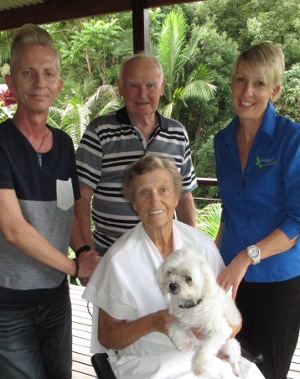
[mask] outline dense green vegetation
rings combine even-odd
[[[166,7],[149,10],[150,24],[151,51],[158,56],[162,64],[167,82],[165,93],[160,105],[160,111],[167,115],[178,119],[186,126],[189,133],[197,176],[214,178],[215,174],[212,140],[215,133],[227,125],[233,116],[230,93],[230,81],[232,65],[238,53],[256,43],[264,41],[273,42],[282,46],[286,57],[286,71],[284,81],[284,88],[281,99],[276,106],[278,112],[300,122],[300,4],[298,0],[250,0],[246,2],[239,0],[206,0],[206,1]],[[85,128],[90,120],[99,115],[119,107],[121,103],[115,84],[118,74],[119,65],[123,57],[132,53],[132,25],[130,12],[62,22],[44,26],[51,34],[59,47],[62,58],[62,76],[64,80],[64,88],[51,110],[48,122],[65,130],[70,134],[77,145]],[[4,76],[9,68],[9,47],[13,30],[0,33],[0,83],[4,83]],[[196,195],[213,197],[217,195],[215,187],[211,189],[198,189]],[[0,112],[0,120],[7,116]]]

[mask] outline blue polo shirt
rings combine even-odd
[[[242,172],[240,163],[236,133],[239,122],[237,115],[228,126],[216,134],[214,141],[217,174],[220,196],[223,204],[222,219],[224,223],[220,251],[226,265],[228,265],[237,254],[248,246],[256,243],[278,228],[290,238],[293,238],[300,233],[300,125],[284,117],[276,115],[273,105],[269,103],[261,125],[257,132],[252,146],[250,150],[246,166]],[[300,240],[297,244],[288,251],[263,260],[259,265],[250,265],[244,279],[249,282],[275,282],[287,280],[300,275]]]

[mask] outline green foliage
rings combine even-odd
[[[0,123],[4,122],[9,116],[4,108],[2,108],[2,102],[0,102]]]
[[[213,20],[219,33],[225,32],[227,36],[238,42],[239,50],[242,51],[257,43],[263,42],[272,42],[283,46],[286,57],[287,68],[293,64],[299,62],[300,58],[299,40],[300,36],[300,25],[299,21],[300,9],[300,5],[299,1],[291,0],[251,0],[247,1],[235,0],[210,0],[202,3],[198,9],[199,22],[202,22],[207,19]]]
[[[183,12],[172,12],[167,15],[161,31],[161,36],[157,48],[157,56],[162,66],[166,83],[164,94],[161,101],[161,112],[168,117],[179,118],[181,107],[187,107],[189,99],[200,99],[209,100],[213,98],[216,89],[214,85],[209,82],[213,79],[209,74],[208,69],[201,63],[195,64],[190,72],[186,70],[195,49],[199,42],[200,28],[192,35],[194,36],[187,41],[187,26]]]
[[[150,49],[153,54],[157,55],[162,64],[167,83],[164,96],[161,100],[160,108],[164,113],[181,121],[187,127],[197,176],[210,177],[215,176],[212,137],[231,120],[234,114],[231,102],[231,92],[230,85],[232,65],[238,54],[255,43],[269,41],[277,43],[283,48],[286,59],[286,68],[281,99],[275,104],[277,112],[299,122],[300,34],[300,2],[293,0],[211,0],[149,9]],[[117,14],[91,17],[81,20],[71,20],[43,26],[53,37],[60,50],[62,58],[61,74],[64,81],[63,89],[50,111],[49,123],[65,130],[70,134],[77,145],[88,123],[96,117],[120,107],[122,103],[118,95],[116,84],[120,62],[126,56],[131,55],[133,50],[131,12],[124,12]],[[13,30],[0,33],[0,83],[4,83],[4,75],[8,72],[9,52]],[[200,197],[218,198],[217,188],[199,188],[195,193]],[[0,107],[0,121],[8,117]]]
[[[77,147],[84,131],[91,120],[120,106],[120,101],[115,83],[118,73],[118,57],[112,51],[113,42],[122,30],[119,24],[119,18],[105,16],[101,18],[93,18],[63,22],[46,26],[60,48],[62,59],[61,75],[64,81],[64,85],[61,93],[53,106],[50,110],[48,122],[54,127],[58,127],[70,134],[76,147]]]
[[[209,70],[209,74],[211,78],[210,82],[213,83],[216,89],[214,98],[208,101],[200,98],[194,99],[190,99],[188,103],[188,108],[182,108],[178,117],[182,123],[186,126],[190,137],[193,152],[212,135],[213,135],[229,121],[234,115],[231,102],[230,80],[233,63],[238,53],[238,46],[236,42],[227,37],[226,33],[219,34],[213,22],[209,19],[198,31],[199,42],[193,52],[190,62],[187,67],[187,71],[191,71],[195,62],[201,62]]]
[[[101,85],[115,80],[116,76],[110,77],[110,69],[116,64],[116,57],[112,52],[112,44],[122,29],[119,24],[118,19],[114,17],[106,17],[99,18],[91,18],[84,20],[77,20],[58,23],[56,28],[56,32],[52,30],[54,24],[47,27],[60,49],[62,61],[62,76],[64,79],[76,77],[80,82],[87,77],[92,81],[96,80]]]
[[[211,135],[205,143],[198,139],[195,142],[192,153],[194,162],[196,177],[205,177],[214,178],[216,177],[215,166],[214,152],[213,141],[213,135]],[[195,198],[196,203],[199,208],[203,207],[206,202],[202,199],[218,199],[218,188],[214,186],[212,187],[200,186],[193,191],[193,195]]]
[[[283,89],[280,100],[276,103],[276,109],[279,114],[286,116],[299,123],[300,123],[300,63],[299,63],[292,66],[291,69],[285,72],[283,83]]]
[[[11,39],[13,32],[14,31],[9,30],[7,31],[2,31],[0,34],[0,69],[4,64],[9,62],[10,55]],[[1,76],[3,77],[4,76],[1,72]],[[4,82],[5,81],[1,82],[4,83]]]
[[[198,229],[209,236],[214,240],[216,237],[219,229],[221,212],[221,204],[219,203],[213,203],[206,206],[202,209],[197,209],[196,214],[197,217],[196,221],[196,225],[197,229]]]

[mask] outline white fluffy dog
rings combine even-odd
[[[189,350],[194,348],[195,352],[192,361],[192,369],[196,375],[200,375],[209,370],[213,362],[213,356],[220,355],[228,357],[230,362],[233,366],[239,360],[241,352],[240,346],[237,340],[230,337],[232,330],[229,325],[238,326],[241,322],[241,316],[234,302],[216,282],[214,275],[203,255],[189,249],[185,251],[177,250],[170,254],[156,273],[157,280],[162,291],[171,295],[171,300],[169,306],[169,312],[176,317],[177,321],[169,325],[169,336],[178,350]],[[195,337],[192,328],[197,330],[205,337],[200,340]]]

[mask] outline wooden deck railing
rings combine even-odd
[[[199,187],[204,186],[215,186],[219,185],[217,183],[217,179],[215,178],[211,178],[197,177],[196,180],[197,178],[197,183]]]

